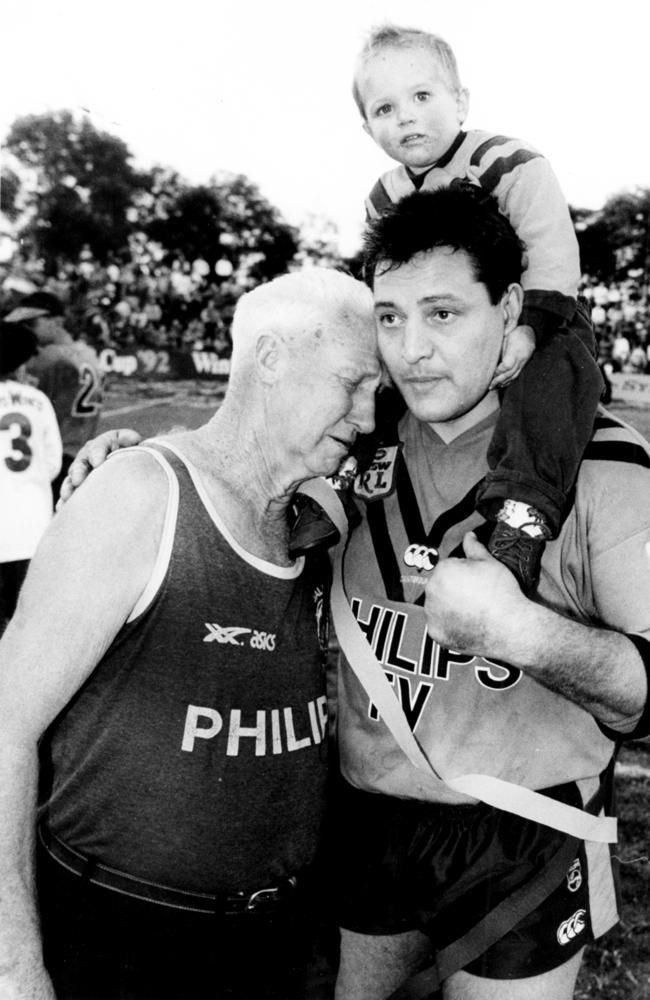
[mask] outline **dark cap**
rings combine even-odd
[[[36,336],[28,327],[16,322],[9,323],[5,321],[0,324],[0,378],[11,374],[32,357],[38,351],[38,341]]]
[[[23,297],[15,308],[4,318],[4,322],[15,323],[21,323],[33,319],[45,316],[62,316],[64,311],[62,301],[53,293],[38,290]]]

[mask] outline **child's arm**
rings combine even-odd
[[[530,326],[521,324],[517,326],[505,336],[500,362],[496,369],[489,389],[504,388],[518,377],[535,350],[536,336],[534,329]]]

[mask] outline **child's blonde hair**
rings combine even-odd
[[[462,88],[456,58],[450,44],[438,35],[419,29],[403,27],[388,23],[372,29],[357,59],[353,81],[353,96],[362,116],[366,118],[363,101],[358,82],[361,71],[370,58],[385,49],[416,47],[428,49],[441,67],[453,92],[458,93]]]

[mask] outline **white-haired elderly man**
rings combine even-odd
[[[305,896],[319,843],[324,806],[327,757],[323,609],[327,572],[323,556],[289,559],[287,513],[298,483],[335,472],[357,435],[373,429],[375,391],[380,377],[370,290],[345,274],[316,269],[282,277],[242,297],[235,314],[231,379],[221,408],[200,429],[153,440],[106,463],[56,517],[32,563],[14,618],[0,646],[0,993],[1,997],[258,998],[301,998],[309,938]],[[38,900],[33,890],[36,853]]]

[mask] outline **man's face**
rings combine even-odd
[[[500,355],[505,332],[517,322],[520,286],[514,284],[497,305],[491,303],[486,287],[475,279],[471,261],[465,251],[445,247],[423,253],[393,270],[378,271],[374,284],[375,310],[377,320],[379,351],[390,374],[412,413],[420,420],[430,423],[453,421],[468,413],[484,399]]]
[[[305,350],[304,343],[293,352],[293,360],[285,393],[286,421],[283,437],[292,459],[298,466],[298,475],[308,477],[334,474],[348,453],[357,435],[368,433],[374,428],[374,396],[380,380],[381,370],[377,354],[377,338],[371,315],[367,320],[343,313],[324,322],[314,336],[310,349]]]
[[[429,51],[421,47],[385,49],[368,60],[358,81],[366,115],[364,127],[381,148],[393,159],[417,171],[431,166],[443,155],[455,139],[467,111],[467,94],[465,90],[455,93],[440,66]]]
[[[40,346],[42,347],[55,342],[61,326],[61,320],[57,317],[44,316],[33,319],[31,327],[36,335]]]

